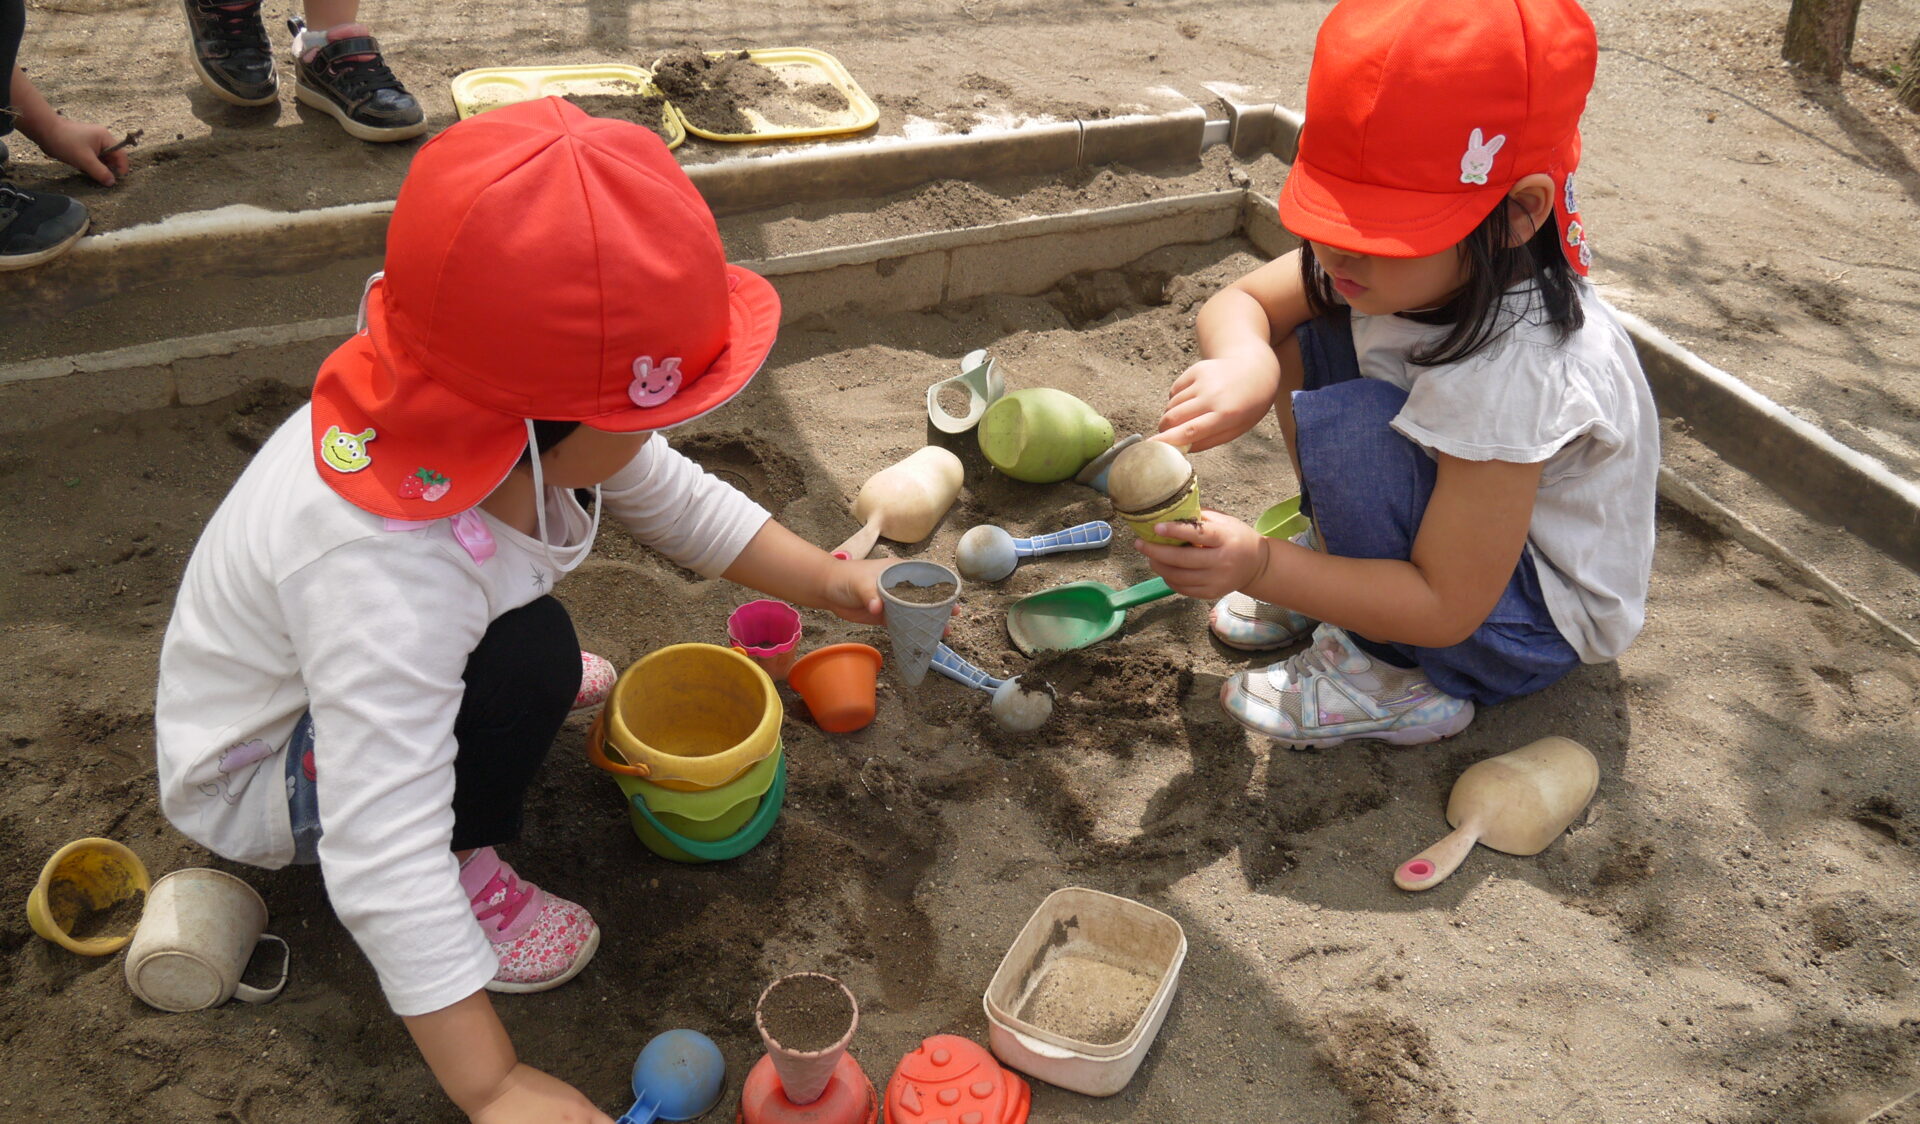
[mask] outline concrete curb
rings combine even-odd
[[[795,203],[884,195],[941,179],[986,179],[1067,173],[1081,167],[1121,162],[1147,166],[1197,162],[1207,126],[1205,112],[1192,104],[1168,112],[1090,121],[1043,122],[1013,129],[923,138],[882,137],[742,155],[685,169],[716,215],[725,215]],[[292,212],[269,212],[245,205],[175,216],[163,221],[84,239],[68,255],[39,268],[4,275],[0,328],[55,316],[149,285],[191,282],[209,277],[299,273],[343,258],[381,255],[393,203],[384,201]]]

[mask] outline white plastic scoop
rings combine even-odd
[[[964,474],[961,460],[951,452],[938,446],[927,446],[872,476],[863,484],[853,503],[853,515],[865,525],[835,550],[855,559],[865,558],[881,535],[898,542],[916,542],[928,536],[956,499]]]

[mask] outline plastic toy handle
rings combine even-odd
[[[618,1118],[617,1124],[652,1124],[659,1119],[660,1107],[643,1096],[628,1111]]]
[[[996,678],[971,663],[955,652],[945,643],[940,643],[936,649],[931,666],[942,674],[967,686],[991,693],[1004,684],[1005,680]]]
[[[1399,888],[1409,891],[1422,891],[1430,888],[1450,876],[1459,866],[1475,845],[1480,835],[1479,823],[1471,822],[1458,828],[1435,844],[1401,865],[1395,872],[1394,881]]]
[[[832,552],[836,555],[844,554],[851,559],[864,559],[874,547],[880,535],[880,515],[876,513],[862,528]]]
[[[261,943],[274,942],[280,946],[281,965],[277,981],[269,988],[258,988],[242,982],[236,984],[234,998],[249,1004],[258,1004],[268,1002],[279,996],[287,983],[290,965],[290,949],[284,939],[272,934],[261,934],[256,943],[256,951]]]
[[[614,762],[606,755],[604,747],[604,731],[605,711],[594,719],[587,738],[587,749],[590,762],[599,768],[608,772],[642,778],[650,776],[650,769],[646,764],[632,765],[623,762]]]
[[[1164,579],[1154,578],[1131,587],[1116,594],[1112,600],[1113,607],[1119,609],[1130,608],[1169,596],[1174,592]]]
[[[1066,551],[1097,548],[1110,544],[1114,530],[1109,522],[1095,521],[1047,534],[1013,540],[1016,556],[1031,557]]]

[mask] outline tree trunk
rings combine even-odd
[[[1920,114],[1920,37],[1917,37],[1907,54],[1896,95],[1901,104],[1910,110]]]
[[[1861,0],[1792,0],[1781,57],[1812,74],[1830,81],[1837,81],[1849,59]]]

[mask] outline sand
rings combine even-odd
[[[1439,747],[1289,753],[1248,735],[1217,710],[1218,683],[1249,660],[1208,640],[1203,607],[1175,598],[1139,608],[1113,642],[1028,664],[1006,642],[999,606],[1068,579],[1127,585],[1149,576],[1123,528],[1111,549],[1032,560],[996,586],[968,585],[949,643],[994,675],[1032,671],[1058,688],[1055,717],[1032,735],[1001,732],[978,693],[936,676],[910,690],[883,672],[879,720],[853,736],[822,735],[788,691],[788,804],[766,843],[726,865],[681,868],[653,858],[633,838],[614,786],[584,763],[580,721],[558,739],[511,857],[525,876],[589,906],[606,931],[598,959],[566,988],[497,1003],[522,1055],[619,1111],[634,1053],[658,1030],[689,1025],[716,1037],[735,1083],[760,1053],[751,1008],[767,981],[793,970],[831,971],[860,997],[855,1053],[877,1081],[923,1036],[946,1030],[985,1040],[980,994],[1008,945],[1048,891],[1075,883],[1134,897],[1181,920],[1192,948],[1165,1028],[1129,1088],[1106,1102],[1036,1086],[1036,1121],[1385,1122],[1546,1120],[1856,1123],[1920,1085],[1920,777],[1913,760],[1920,663],[1792,576],[1663,505],[1648,628],[1623,659],[1486,714]],[[1898,239],[1920,216],[1920,132],[1877,77],[1920,31],[1913,5],[1865,4],[1853,71],[1835,93],[1802,85],[1774,59],[1782,5],[1595,3],[1604,49],[1583,177],[1604,292],[1901,473],[1920,468],[1913,264]],[[16,553],[1,583],[0,882],[18,902],[53,849],[84,834],[126,841],[154,872],[220,863],[167,827],[155,806],[150,722],[155,654],[186,552],[246,458],[299,398],[266,369],[260,385],[210,403],[86,418],[0,443],[0,536]],[[660,5],[367,15],[437,122],[453,120],[444,80],[471,66],[646,55],[690,42],[823,46],[841,57],[883,105],[882,135],[1043,115],[1099,118],[1216,77],[1298,106],[1318,4],[964,4],[942,8],[675,0]],[[288,992],[273,1005],[164,1016],[131,998],[116,958],[81,960],[33,936],[20,909],[0,912],[0,1120],[455,1121],[311,872],[231,868],[261,890],[294,957]],[[674,440],[820,544],[845,539],[859,482],[930,440],[922,395],[973,347],[993,348],[1012,386],[1052,385],[1088,400],[1126,434],[1148,425],[1189,352],[1193,308],[1256,258],[1236,245],[1159,253],[1128,271],[1074,279],[1047,296],[791,325],[754,387]],[[158,3],[30,12],[28,65],[74,115],[148,130],[122,189],[79,188],[105,230],[232,201],[288,209],[391,196],[415,146],[358,146],[306,109],[232,110],[199,91],[176,50],[147,50],[140,28],[180,18]],[[1446,792],[1469,763],[1549,734],[1577,737],[1600,757],[1600,794],[1566,837],[1530,859],[1477,850],[1446,884],[1415,897],[1390,886],[1393,867],[1443,834]],[[1057,186],[937,184],[891,199],[739,217],[724,231],[740,258],[1229,182],[1218,154],[1181,176],[1105,169]],[[725,614],[754,594],[680,572],[608,526],[594,558],[560,588],[587,645],[623,665],[667,642],[724,640]],[[967,488],[932,538],[902,552],[948,563],[960,533],[982,521],[1030,535],[1110,514],[1096,492],[1007,481],[960,438]],[[1244,443],[1195,457],[1208,503],[1249,518],[1291,489],[1269,424]],[[126,324],[5,324],[0,352],[75,351],[214,329],[178,320],[178,294]],[[350,314],[360,279],[344,272],[315,285],[300,317]],[[810,611],[802,648],[885,636]],[[1717,470],[1672,426],[1670,461]],[[30,184],[74,182],[17,149]],[[1830,532],[1822,564],[1853,565],[1858,550]],[[1270,192],[1283,169],[1269,159],[1240,173]]]
[[[817,1052],[836,1045],[847,1032],[855,1013],[843,988],[829,977],[809,973],[787,978],[772,987],[758,1004],[758,1016],[767,1035],[787,1050],[802,1053]]]

